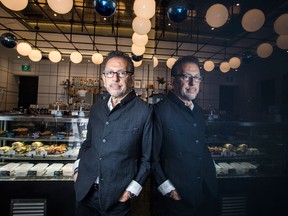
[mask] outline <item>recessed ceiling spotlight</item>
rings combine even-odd
[[[171,26],[171,23],[168,23],[168,26]]]
[[[57,13],[54,13],[54,17],[57,17]]]

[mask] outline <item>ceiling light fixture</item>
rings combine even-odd
[[[93,63],[99,65],[103,62],[103,55],[99,53],[94,53],[91,58]]]
[[[149,19],[139,18],[141,17],[136,17],[133,19],[132,26],[132,27],[134,31],[135,32],[140,35],[143,35],[148,33],[151,29],[151,21]]]
[[[28,56],[31,61],[37,62],[41,60],[42,59],[42,55],[40,51],[37,49],[32,49]]]
[[[172,68],[174,64],[174,63],[178,60],[172,57],[171,57],[167,59],[166,65],[169,69],[173,69]]]
[[[81,54],[82,53],[80,53],[77,51],[73,52],[70,54],[70,59],[73,63],[77,64],[81,62],[83,58]]]
[[[28,4],[28,0],[16,0],[18,1],[12,0],[1,0],[2,4],[6,7],[11,10],[18,11],[20,11],[26,8]]]
[[[19,54],[23,56],[28,56],[32,49],[30,45],[31,44],[29,44],[25,42],[20,42],[19,44],[18,42],[16,49]]]
[[[155,14],[156,8],[156,4],[155,0],[135,0],[134,5],[133,3],[133,8],[134,12],[136,15],[138,17],[146,19],[151,19]]]
[[[146,34],[140,35],[135,32],[134,32],[132,36],[132,40],[133,44],[140,46],[145,46],[148,42],[149,38],[148,40],[148,35]]]
[[[146,46],[139,46],[135,44],[132,44],[131,49],[132,53],[133,53],[138,56],[142,56],[140,55],[144,54],[146,48],[144,47]]]
[[[69,12],[70,12],[73,7],[73,2],[74,4],[73,0],[47,0],[47,2],[50,8],[57,13],[61,14],[65,14]]]
[[[50,51],[48,57],[51,62],[56,63],[60,62],[62,58],[62,56],[60,52],[56,50],[52,51]]]
[[[153,66],[154,68],[157,67],[159,62],[158,61],[157,57],[154,56],[153,59]]]

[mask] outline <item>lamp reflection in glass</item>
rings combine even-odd
[[[252,9],[248,11],[244,14],[244,15],[241,22],[244,29],[249,32],[254,32],[259,30],[264,24],[265,20],[265,16],[263,12],[261,10],[257,9]]]
[[[70,59],[73,63],[77,64],[81,62],[83,58],[82,56],[79,52],[75,51],[76,52],[72,52],[70,55]]]
[[[138,17],[146,19],[151,19],[155,14],[156,8],[156,4],[155,0],[135,0],[133,7],[134,12]]]
[[[220,67],[219,67],[221,72],[226,73],[230,70],[230,66],[228,62],[224,61],[226,62],[222,62],[220,65]]]
[[[206,15],[205,17],[208,24],[212,27],[217,28],[222,26],[227,22],[228,18],[228,10],[224,5],[220,4],[214,4],[207,10]]]
[[[60,62],[62,58],[62,56],[60,52],[55,50],[54,51],[50,51],[48,57],[51,62],[56,63]]]
[[[205,71],[210,72],[215,68],[215,65],[213,61],[209,60],[208,60],[204,62],[204,66],[203,66],[205,70]]]
[[[29,44],[25,42],[20,42],[19,44],[18,42],[16,49],[19,54],[23,56],[28,56],[32,49],[30,45],[31,44]]]
[[[92,62],[95,64],[99,65],[103,62],[103,58],[102,54],[98,53],[94,53],[92,56]]]
[[[28,4],[28,0],[1,0],[2,4],[6,7],[11,10],[17,11],[21,11],[21,10],[25,9]]]
[[[272,54],[273,50],[273,48],[271,44],[269,43],[263,43],[258,46],[256,51],[258,56],[262,58],[266,58],[270,56]]]
[[[229,64],[230,68],[235,69],[239,68],[241,64],[241,62],[240,58],[236,57],[232,57],[229,61]]]
[[[73,2],[74,4],[73,0],[47,0],[47,2],[50,8],[54,11],[59,14],[65,14],[69,12],[73,7]]]
[[[283,14],[277,18],[274,24],[274,29],[277,34],[282,35],[288,35],[288,13],[284,14]]]
[[[31,61],[37,62],[41,60],[42,59],[42,55],[40,51],[35,49],[32,49],[28,56]]]
[[[284,50],[288,50],[288,35],[282,35],[278,36],[278,37],[276,41],[276,44],[279,48]]]
[[[183,1],[177,2],[179,1],[174,1],[168,6],[167,15],[170,21],[175,23],[179,23],[184,21],[188,16],[189,15],[189,11]]]
[[[115,0],[94,0],[94,7],[97,13],[101,16],[105,17],[109,17],[113,15],[115,15],[114,14],[116,10],[117,5]]]

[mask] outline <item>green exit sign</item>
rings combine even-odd
[[[30,65],[22,65],[22,71],[30,71]]]

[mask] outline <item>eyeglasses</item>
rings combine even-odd
[[[203,77],[199,75],[194,75],[196,76],[186,74],[182,74],[180,75],[176,75],[174,76],[178,76],[182,77],[183,80],[189,82],[193,79],[196,83],[201,83],[199,82],[203,81]]]
[[[112,78],[114,75],[115,73],[118,77],[123,78],[127,77],[127,75],[131,73],[132,75],[132,72],[126,71],[119,71],[115,72],[111,71],[104,71],[103,73],[106,78]]]

